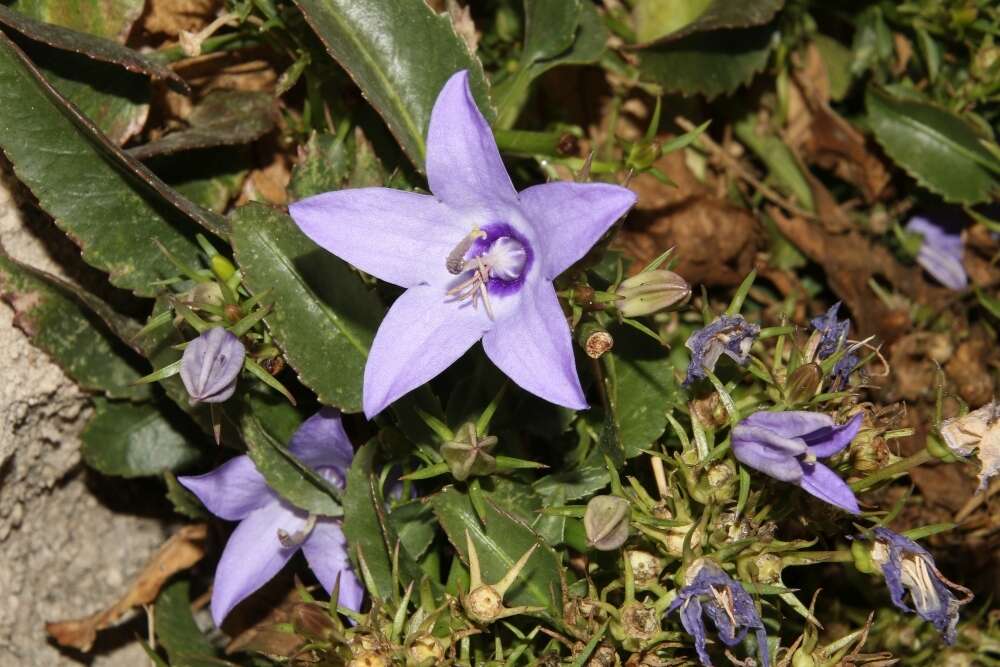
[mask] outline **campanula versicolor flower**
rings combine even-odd
[[[747,363],[751,346],[760,332],[760,326],[748,322],[740,315],[722,315],[707,326],[692,333],[684,345],[691,351],[691,358],[683,385],[688,386],[696,380],[707,378],[706,369],[713,372],[720,357],[724,354],[742,366]]]
[[[845,345],[850,331],[850,319],[838,320],[837,315],[842,302],[836,302],[824,315],[811,319],[810,323],[813,329],[821,335],[816,352],[818,359],[823,360],[834,354]],[[858,356],[852,351],[847,350],[841,357],[834,366],[832,373],[832,390],[837,391],[846,388],[849,377],[859,362]]]
[[[968,277],[962,262],[964,250],[960,229],[951,224],[942,223],[918,216],[910,219],[906,225],[906,231],[922,235],[923,241],[916,258],[917,263],[944,286],[954,290],[964,289],[968,283]]]
[[[222,327],[213,327],[189,342],[182,355],[180,374],[183,383],[193,403],[203,402],[210,403],[224,402],[232,396],[245,358],[245,349],[238,337]]]
[[[872,559],[880,568],[888,586],[893,604],[904,612],[913,612],[903,599],[907,590],[918,615],[933,624],[948,645],[955,642],[960,607],[972,600],[973,596],[969,590],[946,579],[937,568],[933,556],[911,539],[885,528],[879,527],[874,529],[875,539],[872,549]],[[952,591],[962,592],[963,597],[958,599]]]
[[[212,620],[219,626],[232,608],[270,580],[300,548],[314,573],[329,594],[339,579],[339,605],[356,610],[360,608],[363,592],[360,582],[350,568],[346,543],[339,520],[310,514],[289,504],[270,488],[249,457],[244,455],[232,459],[210,473],[192,477],[179,477],[178,481],[198,497],[209,511],[222,519],[240,522],[226,545],[216,571],[211,603]],[[342,426],[339,413],[332,408],[324,408],[304,422],[293,436],[288,449],[297,458],[335,485],[343,488],[353,455],[353,449]]]
[[[848,512],[859,513],[857,501],[849,486],[832,470],[816,459],[830,457],[848,446],[861,428],[863,416],[859,413],[844,425],[836,425],[830,415],[804,411],[767,412],[759,411],[742,420],[731,432],[732,452],[739,461],[778,480],[796,484],[809,493]]]
[[[516,191],[505,169],[489,126],[479,111],[468,86],[468,71],[459,71],[446,82],[433,108],[427,139],[426,173],[432,195],[378,188],[347,189],[307,198],[290,206],[291,215],[303,232],[319,245],[362,270],[407,290],[390,308],[375,337],[365,369],[363,400],[364,413],[370,418],[403,395],[437,376],[480,339],[489,358],[521,387],[553,403],[576,409],[587,407],[575,366],[570,331],[551,281],[581,258],[635,202],[635,195],[623,187],[598,183],[553,182]]]
[[[677,596],[667,609],[667,614],[679,609],[683,628],[695,639],[695,647],[702,665],[710,667],[712,663],[706,649],[706,631],[703,612],[711,618],[718,632],[718,636],[725,645],[731,647],[741,642],[751,628],[755,631],[760,661],[764,667],[770,667],[766,630],[751,597],[742,586],[731,578],[715,563],[706,559],[699,559],[692,564],[685,576],[686,585],[680,589]]]

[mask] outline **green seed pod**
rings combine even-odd
[[[854,540],[851,544],[851,553],[854,559],[855,566],[860,572],[868,574],[874,574],[880,572],[880,570],[873,560],[871,547],[860,540]]]
[[[605,495],[592,498],[587,505],[584,517],[584,526],[587,537],[588,544],[597,550],[608,551],[618,549],[628,538],[630,523],[630,506],[627,500],[616,496]]]
[[[671,271],[661,269],[640,273],[623,281],[616,292],[621,299],[617,304],[619,312],[626,317],[632,317],[651,314],[684,302],[690,297],[691,291],[690,285],[679,275]]]
[[[211,257],[210,263],[211,269],[216,276],[223,281],[227,281],[236,273],[236,267],[225,257],[219,254],[217,254]]]
[[[495,436],[488,436],[480,437],[476,431],[476,425],[472,422],[468,422],[457,429],[454,440],[446,442],[441,446],[441,453],[449,467],[453,477],[459,481],[464,481],[472,476],[482,476],[492,474],[496,469],[496,460],[490,453],[493,447],[497,444],[498,440]]]

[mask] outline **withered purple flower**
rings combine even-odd
[[[691,358],[683,385],[688,386],[696,380],[707,378],[706,369],[713,372],[720,357],[724,354],[742,366],[747,363],[751,346],[760,332],[760,326],[748,322],[740,315],[722,315],[707,326],[694,332],[684,344],[691,352]]]
[[[860,510],[855,497],[849,486],[832,470],[816,459],[830,457],[848,446],[861,428],[863,416],[859,413],[844,425],[837,425],[829,415],[804,411],[767,412],[759,411],[742,420],[731,432],[732,452],[739,461],[776,479],[798,485],[807,492],[846,511],[857,514]]]
[[[814,330],[821,335],[817,349],[817,357],[821,360],[825,359],[836,353],[841,347],[845,345],[850,331],[850,319],[838,320],[837,315],[842,302],[837,302],[823,315],[812,319],[810,323]],[[832,389],[836,391],[844,389],[847,385],[849,377],[859,362],[858,356],[852,351],[845,351],[834,367],[832,373],[833,380]]]
[[[931,623],[942,635],[946,643],[953,644],[956,639],[956,630],[960,607],[974,599],[971,591],[945,578],[937,568],[933,556],[913,540],[882,527],[876,527],[874,531],[875,539],[872,551],[872,559],[880,568],[889,588],[892,601],[896,607],[905,612],[913,612],[903,600],[907,591],[918,615]],[[956,597],[953,591],[961,593],[961,598]]]
[[[927,218],[917,216],[910,219],[906,226],[906,231],[922,235],[923,241],[916,259],[918,264],[944,286],[954,290],[964,289],[968,283],[968,277],[962,262],[964,250],[960,229],[947,222],[933,221]]]
[[[703,613],[711,618],[723,643],[730,648],[741,642],[751,628],[755,631],[760,661],[764,667],[769,667],[770,661],[765,628],[751,597],[742,586],[731,578],[715,563],[706,559],[699,559],[690,566],[685,577],[686,585],[678,591],[678,596],[667,609],[668,614],[679,609],[683,627],[694,638],[696,651],[702,664],[709,667],[712,663],[706,649],[706,631]]]
[[[192,403],[202,402],[211,403],[223,402],[229,399],[235,391],[236,383],[245,358],[245,349],[238,337],[221,327],[215,327],[204,332],[197,338],[189,342],[182,355],[180,374],[183,383],[191,398]]]
[[[611,184],[555,182],[515,191],[501,159],[491,131],[471,95],[467,71],[459,71],[446,82],[433,108],[427,139],[426,171],[432,196],[381,188],[347,189],[307,198],[290,206],[291,215],[302,231],[320,246],[375,277],[408,289],[391,307],[375,337],[365,369],[363,404],[365,415],[373,417],[393,401],[438,375],[480,339],[489,358],[521,387],[553,403],[577,409],[587,407],[575,367],[570,331],[551,281],[581,258],[636,201],[634,193]]]
[[[213,619],[219,626],[233,607],[269,581],[300,548],[314,573],[327,592],[331,593],[339,578],[339,605],[356,610],[360,608],[364,590],[349,565],[346,541],[339,520],[312,514],[291,505],[270,488],[249,457],[244,455],[233,458],[212,472],[195,477],[179,477],[178,481],[197,496],[209,511],[222,519],[240,522],[229,539],[217,568],[210,607]],[[335,409],[325,408],[304,422],[292,437],[288,451],[336,486],[343,487],[354,452]]]

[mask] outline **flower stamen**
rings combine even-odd
[[[277,531],[277,537],[282,546],[286,548],[292,548],[301,546],[308,538],[317,522],[317,514],[309,513],[307,520],[302,529],[293,533],[289,533],[280,527]]]

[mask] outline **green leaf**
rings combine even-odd
[[[14,324],[31,338],[33,344],[43,351],[65,371],[83,389],[102,392],[109,397],[138,400],[151,396],[149,387],[132,385],[144,374],[138,365],[142,361],[119,340],[112,329],[94,313],[89,304],[78,297],[75,290],[55,277],[18,263],[0,252],[0,298],[11,306],[14,312]],[[115,318],[120,327],[126,328],[125,320],[104,306],[101,313],[109,318]],[[88,301],[94,306],[101,307],[92,296]]]
[[[295,0],[298,6],[329,52],[352,77],[369,101],[382,117],[404,151],[418,168],[422,168],[426,150],[425,137],[434,101],[447,79],[458,70],[469,69],[471,87],[480,107],[489,119],[493,114],[487,100],[487,84],[481,65],[456,34],[447,14],[438,15],[422,0],[397,0],[371,3],[354,0]]]
[[[388,515],[389,524],[399,537],[403,547],[416,560],[421,559],[428,549],[436,536],[436,524],[433,514],[428,505],[420,500],[415,500],[396,505]]]
[[[296,200],[322,193],[340,189],[351,174],[351,170],[354,163],[354,149],[348,137],[341,137],[327,133],[313,133],[306,144],[301,147],[302,156],[292,172],[288,190],[291,199]]]
[[[11,8],[36,20],[124,43],[133,24],[140,17],[145,4],[143,0],[16,0],[11,4]]]
[[[653,41],[675,41],[693,33],[722,29],[743,28],[761,25],[770,21],[784,4],[784,0],[639,0],[633,11],[637,42],[647,44]]]
[[[250,457],[271,488],[296,507],[324,516],[340,516],[343,512],[339,501],[340,491],[310,468],[296,459],[285,446],[278,443],[267,431],[256,417],[252,415],[245,415],[242,421],[242,431]]]
[[[197,462],[202,457],[202,451],[195,443],[192,434],[178,429],[177,415],[149,403],[138,404],[106,401],[101,399],[96,402],[96,411],[82,433],[82,455],[87,465],[104,474],[125,477],[157,475],[187,467]]]
[[[197,222],[212,230],[222,231],[226,221],[181,198],[141,164],[123,154],[95,129],[92,123],[69,105],[5,35],[0,35],[0,129],[0,146],[13,164],[16,175],[37,197],[39,204],[82,249],[84,261],[108,273],[113,284],[144,296],[153,295],[158,289],[152,282],[176,274],[176,270],[152,240],[157,240],[185,262],[196,264],[200,253],[193,237]]]
[[[640,50],[640,73],[644,79],[659,84],[667,91],[690,95],[699,94],[711,99],[720,95],[731,93],[748,82],[766,66],[771,51],[776,43],[777,31],[771,24],[752,28],[700,32],[666,44]]]
[[[544,607],[543,614],[556,624],[562,618],[561,601],[560,560],[554,551],[543,544],[540,536],[526,525],[498,507],[491,500],[485,503],[485,525],[481,523],[467,495],[452,487],[447,487],[429,500],[439,521],[463,562],[468,565],[467,543],[465,534],[467,530],[477,551],[484,581],[490,583],[498,582],[533,545],[539,545],[514,584],[504,597],[506,606],[528,605]]]
[[[584,466],[578,469],[559,472],[541,478],[533,484],[534,490],[546,499],[546,506],[555,505],[550,499],[561,493],[567,502],[586,497],[607,486],[610,481],[610,476],[606,467],[590,466]]]
[[[525,38],[521,58],[522,66],[527,66],[537,61],[557,56],[572,46],[577,29],[581,7],[580,0],[524,0],[525,22]]]
[[[239,194],[253,163],[252,151],[246,146],[234,146],[185,152],[181,154],[156,157],[149,160],[148,166],[179,193],[191,201],[215,213],[223,213]]]
[[[176,476],[170,471],[163,474],[167,490],[166,496],[173,506],[175,512],[190,519],[197,520],[209,520],[211,516],[194,494],[189,491],[178,482]]]
[[[302,233],[288,216],[259,204],[253,204],[237,209],[232,218],[234,250],[249,289],[255,293],[271,290],[266,302],[273,303],[273,312],[264,320],[302,382],[314,391],[322,403],[336,406],[348,412],[360,411],[363,373],[369,347],[381,318],[382,306],[349,265],[317,246]]]
[[[195,622],[191,612],[190,583],[187,579],[177,579],[164,588],[157,597],[153,616],[157,641],[166,651],[171,667],[216,667],[235,664],[217,658],[217,651],[200,630]]]
[[[948,202],[970,204],[990,201],[1000,193],[997,176],[1000,172],[1000,165],[990,152],[980,143],[983,139],[971,126],[950,111],[919,100],[896,97],[876,86],[870,86],[865,94],[868,119],[876,139],[890,157],[922,186],[941,196]]]
[[[257,91],[219,90],[210,93],[193,108],[187,119],[188,128],[170,133],[159,139],[126,151],[133,157],[143,160],[152,156],[169,154],[201,148],[251,143],[273,129],[275,116],[275,99],[269,94]]]
[[[814,205],[811,188],[795,155],[779,136],[773,133],[760,134],[756,115],[748,114],[731,126],[739,140],[749,147],[767,167],[772,178],[785,190],[791,193],[800,204],[808,210],[814,210]]]

